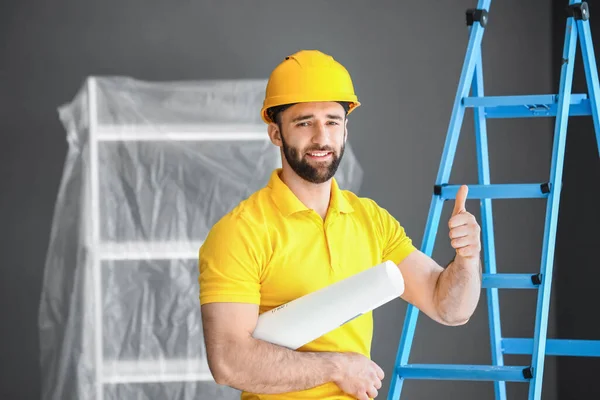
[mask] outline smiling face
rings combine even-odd
[[[269,134],[273,143],[280,147],[284,156],[284,161],[300,178],[313,183],[324,183],[333,177],[336,173],[343,156],[347,134],[347,122],[345,109],[337,102],[319,102],[317,103],[301,103],[293,105],[280,113],[277,124],[269,124]]]

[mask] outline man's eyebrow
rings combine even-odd
[[[305,115],[301,115],[297,117],[293,118],[291,122],[295,123],[301,121],[307,120],[315,117],[314,116],[313,114],[307,114]],[[329,119],[339,120],[342,121],[343,119],[340,115],[332,114],[328,114],[325,116]]]
[[[307,115],[301,115],[292,119],[292,122],[297,122],[309,119],[314,118],[314,116],[313,114],[309,114]]]

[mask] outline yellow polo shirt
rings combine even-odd
[[[325,221],[313,210],[307,208],[280,179],[280,169],[275,169],[267,185],[242,202],[213,226],[199,252],[199,265],[200,303],[223,302],[240,302],[257,304],[261,313],[388,260],[398,263],[416,248],[396,219],[372,200],[359,197],[349,191],[341,190],[334,178],[332,186],[330,206]],[[363,315],[303,346],[297,351],[318,351],[357,352],[370,357],[373,328],[372,312]],[[242,393],[242,399],[351,399],[332,382],[305,391],[274,395]]]

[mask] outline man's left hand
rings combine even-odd
[[[468,191],[467,185],[462,185],[459,189],[456,196],[455,203],[452,215],[449,221],[449,236],[451,240],[451,245],[455,250],[457,259],[462,258],[462,261],[479,261],[481,247],[480,234],[481,229],[476,219],[473,215],[466,211],[466,202]]]

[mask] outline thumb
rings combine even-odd
[[[453,211],[452,216],[454,216],[462,212],[466,211],[466,201],[468,193],[468,186],[464,185],[462,185],[459,189],[456,195],[454,208]]]

